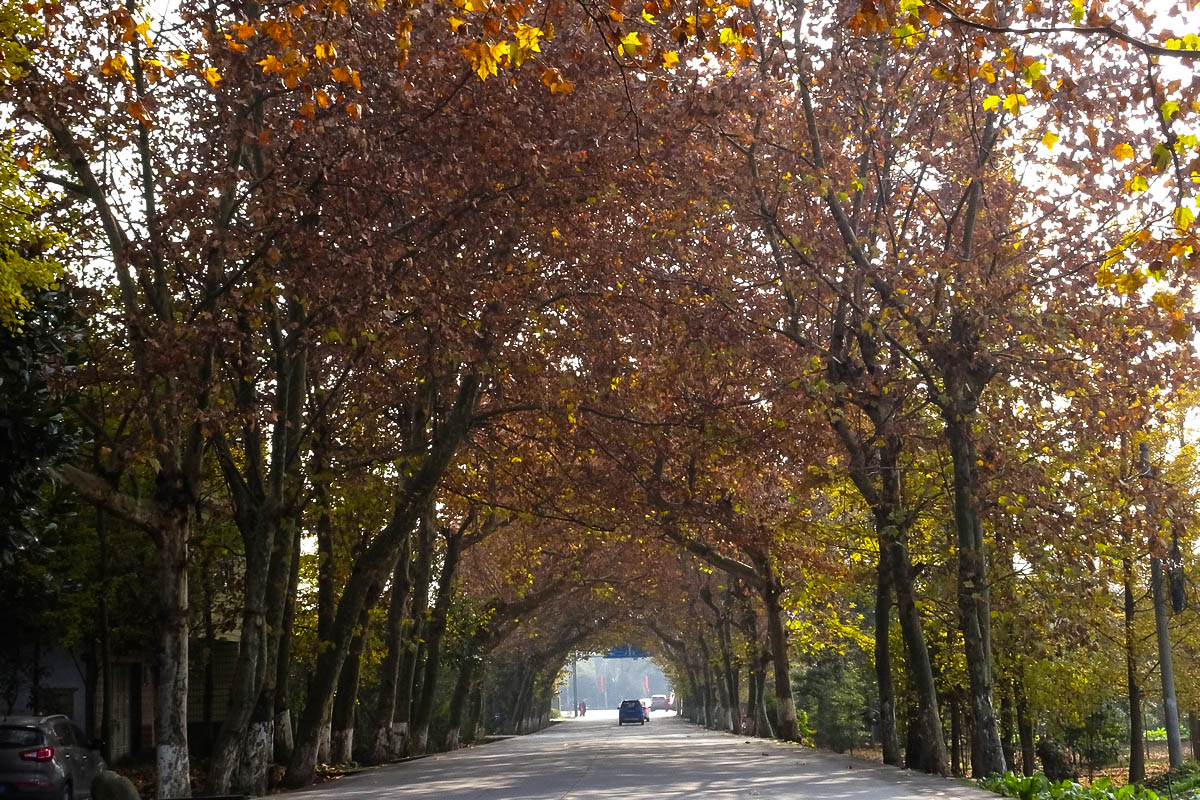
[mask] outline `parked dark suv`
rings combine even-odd
[[[64,715],[42,716],[0,716],[0,797],[27,800],[69,800],[90,798],[93,779],[106,767],[95,742],[89,742],[80,729]]]

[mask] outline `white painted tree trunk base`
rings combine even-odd
[[[348,763],[353,761],[353,743],[354,729],[340,729],[332,732],[331,740],[330,757],[332,763]]]
[[[275,716],[274,733],[274,762],[281,764],[286,764],[290,758],[294,744],[294,740],[289,709],[284,709]]]
[[[325,725],[321,730],[318,737],[316,763],[330,763],[331,735],[331,725]]]

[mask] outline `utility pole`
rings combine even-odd
[[[1161,558],[1154,554],[1154,544],[1151,548],[1151,582],[1164,709],[1164,723],[1168,745],[1169,763],[1172,771],[1183,765],[1183,752],[1176,695],[1169,627],[1169,616]],[[1156,483],[1159,471],[1150,465],[1148,443],[1142,442],[1139,449],[1142,476]],[[1153,530],[1157,528],[1157,501],[1152,489],[1147,501],[1147,513]],[[1151,535],[1157,538],[1156,532]]]
[[[573,713],[575,717],[579,717],[578,682],[578,674],[577,670],[578,664],[578,654],[573,655],[572,676]]]

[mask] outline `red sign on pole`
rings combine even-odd
[[[650,689],[649,678],[647,674],[644,679],[645,683],[645,690],[648,695],[650,691]]]

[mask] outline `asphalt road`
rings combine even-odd
[[[722,798],[865,800],[931,800],[936,797],[963,800],[996,800],[997,796],[947,780],[918,775],[878,764],[778,743],[706,731],[667,713],[655,712],[649,724],[617,726],[615,712],[590,711],[583,719],[563,721],[538,734],[513,738],[365,772],[297,792],[297,800],[385,799],[406,800],[605,800],[634,796],[654,798]]]

